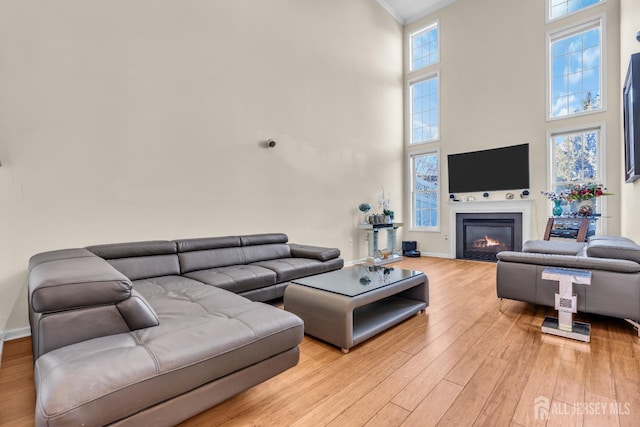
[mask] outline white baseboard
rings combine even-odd
[[[361,264],[366,262],[366,260],[368,259],[364,258],[359,260],[354,260],[346,262],[345,261],[345,266],[352,266]]]
[[[15,339],[17,339],[25,337],[30,336],[30,332],[31,332],[29,327],[23,327],[25,328],[20,328],[6,331],[0,332],[0,336],[4,335],[4,340],[7,341]]]
[[[430,253],[421,251],[421,257],[430,257],[447,258],[451,258],[449,254],[447,253]]]

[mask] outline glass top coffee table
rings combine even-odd
[[[305,323],[305,333],[337,346],[345,353],[354,346],[416,314],[424,311],[429,304],[428,278],[423,272],[381,266],[359,265],[352,267],[295,280],[286,288],[284,295],[284,309],[301,317]]]

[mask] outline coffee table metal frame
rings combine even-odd
[[[354,296],[343,295],[333,292],[315,288],[298,283],[294,280],[286,289],[284,295],[284,309],[298,315],[305,322],[305,333],[341,348],[343,353],[348,353],[351,348],[418,313],[424,312],[429,303],[428,278],[423,272],[416,275]],[[329,275],[334,272],[324,274]]]

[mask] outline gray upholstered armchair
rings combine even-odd
[[[521,252],[504,251],[498,254],[496,287],[498,297],[528,302],[554,307],[557,282],[542,279],[542,271],[547,267],[561,267],[588,270],[592,272],[591,285],[574,285],[574,291],[577,295],[577,311],[626,319],[637,328],[640,320],[640,246],[625,237],[600,236],[596,235],[589,238],[588,242],[584,243],[553,241],[526,241]]]

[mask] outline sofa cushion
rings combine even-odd
[[[608,258],[628,260],[640,263],[640,246],[631,241],[627,241],[618,239],[598,239],[596,240],[590,240],[587,249],[587,253],[589,257],[604,258]]]
[[[249,246],[270,244],[281,243],[288,243],[288,236],[283,233],[265,233],[261,234],[257,234],[240,236],[241,246]]]
[[[631,239],[621,236],[597,235],[591,235],[593,236],[589,236],[587,240],[590,242],[592,241],[599,240],[620,241],[633,242]]]
[[[316,259],[320,261],[326,261],[340,257],[340,250],[337,248],[330,248],[296,244],[289,244],[291,252],[291,256],[294,257]]]
[[[121,243],[113,244],[95,245],[87,247],[87,250],[107,260],[111,265],[130,279],[135,280],[144,278],[179,274],[179,265],[176,244],[170,241],[144,241],[142,242]]]
[[[276,272],[256,265],[234,265],[190,272],[184,274],[184,276],[204,283],[238,293],[273,285],[276,283]]]
[[[175,240],[178,252],[186,252],[222,248],[239,247],[241,246],[240,237],[234,236],[228,236],[224,237],[214,237],[196,238]]]
[[[502,251],[497,254],[498,262],[503,262],[529,264],[544,266],[548,266],[583,269],[588,270],[598,270],[625,273],[636,273],[640,272],[640,263],[622,259],[608,259],[591,257],[551,254],[531,253],[508,251]]]
[[[107,260],[114,268],[121,272],[131,280],[136,280],[145,278],[180,274],[180,269],[178,255],[164,255],[144,256],[127,258],[111,259]]]
[[[535,253],[560,254],[561,255],[575,255],[582,251],[586,245],[586,243],[578,242],[569,242],[549,240],[551,241],[543,240],[528,240],[523,245],[522,252]]]
[[[147,279],[134,283],[134,288],[144,296],[153,307],[160,320],[159,326],[138,331],[93,339],[55,350],[37,359],[34,374],[38,395],[36,412],[49,425],[81,425],[88,419],[92,425],[104,425],[120,420],[141,410],[165,401],[293,348],[301,342],[303,335],[303,322],[295,315],[265,304],[252,302],[238,295],[213,287],[198,285],[192,281],[175,276]]]
[[[74,248],[72,249],[67,249],[57,250],[40,253],[35,255],[30,258],[28,268],[30,272],[34,267],[43,263],[60,260],[73,258],[94,257],[96,256],[87,250],[83,248]]]
[[[280,283],[307,276],[323,273],[334,269],[331,263],[324,263],[318,260],[302,258],[284,258],[258,262],[251,264],[253,265],[260,266],[274,271],[277,276],[277,283]]]
[[[178,254],[180,266],[180,270],[182,274],[195,271],[228,266],[245,264],[244,254],[242,248],[238,247],[233,247],[229,248],[223,248],[204,250],[199,250],[187,252],[183,252]]]
[[[87,246],[86,249],[98,256],[105,259],[125,258],[134,257],[140,257],[158,255],[176,254],[177,250],[175,242],[158,240],[159,241],[148,241],[108,244]]]
[[[287,258],[291,257],[291,251],[288,244],[280,243],[276,243],[274,244],[268,244],[243,247],[242,250],[244,255],[245,263],[248,264],[260,261],[271,260],[282,258]]]
[[[104,260],[98,257],[93,256],[77,258],[63,259],[41,263],[33,268],[29,275],[29,292],[30,306],[34,311],[39,313],[102,304],[113,304],[129,298],[131,294],[131,283],[129,279],[115,269]]]

